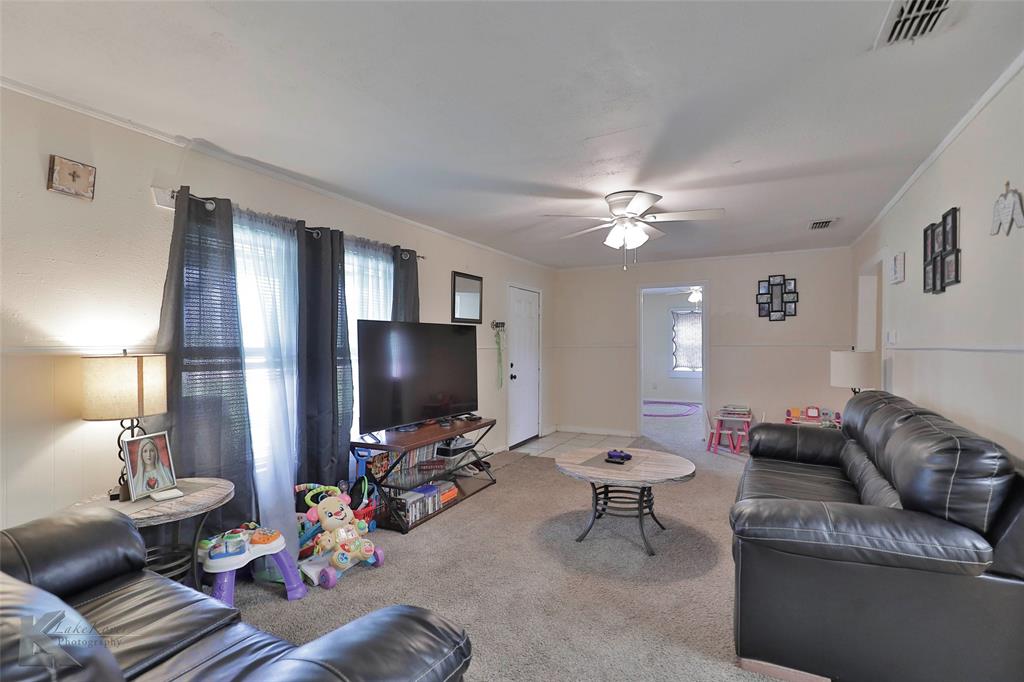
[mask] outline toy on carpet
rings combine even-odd
[[[306,595],[307,589],[302,581],[294,560],[286,548],[285,538],[279,531],[261,527],[252,521],[239,527],[202,540],[198,545],[197,558],[202,564],[204,571],[216,575],[212,596],[233,607],[235,578],[235,571],[259,557],[271,555],[284,579],[288,601],[300,599]]]
[[[349,505],[351,498],[337,487],[312,484],[301,484],[295,488],[297,492],[306,492],[305,501],[309,508],[300,524],[300,539],[303,547],[299,555],[305,557],[299,563],[299,569],[308,580],[327,589],[332,588],[343,572],[359,563],[365,563],[372,566],[380,566],[383,561],[383,551],[367,539],[362,538],[371,530],[369,524],[364,520],[357,518]]]

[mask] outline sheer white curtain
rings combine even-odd
[[[354,398],[352,436],[359,436],[359,377],[357,320],[361,319],[380,320],[391,320],[394,276],[394,265],[392,247],[385,244],[345,235],[345,298],[347,306],[349,334],[349,342],[352,364],[353,394]]]
[[[298,539],[295,532],[294,486],[297,462],[296,416],[296,394],[298,315],[298,273],[295,223],[283,218],[241,210],[235,207],[233,237],[243,353],[254,465],[254,476],[261,524],[282,531],[293,557],[298,557]],[[276,578],[276,567],[268,561],[260,572],[266,577]]]

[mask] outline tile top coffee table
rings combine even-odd
[[[629,448],[625,449],[633,458],[624,464],[612,464],[604,461],[608,451],[600,448],[587,448],[564,453],[557,457],[555,463],[559,471],[571,477],[587,481],[592,488],[592,512],[587,527],[577,539],[579,543],[587,536],[597,519],[605,515],[638,518],[641,537],[648,555],[655,554],[646,536],[643,517],[650,516],[659,527],[665,528],[653,513],[654,500],[651,486],[656,484],[686,481],[694,477],[696,468],[690,460],[670,453],[641,449]]]

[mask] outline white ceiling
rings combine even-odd
[[[602,245],[603,231],[564,242],[557,238],[593,223],[540,217],[546,213],[605,214],[604,193],[638,188],[664,195],[656,209],[670,211],[723,206],[726,220],[661,226],[671,234],[639,249],[641,261],[845,245],[859,235],[921,162],[1024,47],[1024,3],[968,3],[954,28],[911,44],[870,51],[889,2],[555,3],[274,3],[5,3],[2,7],[2,75],[14,81],[168,133],[202,139],[226,150],[312,178],[355,199],[537,262],[561,267],[613,263],[622,255]],[[807,223],[822,216],[839,218],[832,230],[809,233]]]

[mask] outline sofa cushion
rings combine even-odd
[[[879,471],[893,484],[905,509],[927,512],[985,534],[1007,497],[1015,475],[1012,463],[1006,451],[997,444],[949,421],[935,415],[917,414],[906,419],[892,433],[876,460]]]
[[[858,441],[872,461],[877,465],[880,457],[893,433],[914,416],[925,415],[945,419],[936,413],[904,401],[900,403],[893,403],[882,406],[875,410],[865,425],[861,436]]]
[[[234,623],[210,634],[186,649],[140,674],[135,680],[139,681],[168,682],[175,680],[240,680],[250,677],[258,677],[257,671],[294,649],[294,645],[244,623]]]
[[[857,489],[863,504],[900,509],[902,508],[898,493],[889,482],[884,478],[859,444],[852,440],[848,440],[845,445],[840,455],[844,472]]]
[[[66,600],[101,634],[109,637],[108,646],[127,678],[131,678],[190,646],[210,633],[239,620],[239,611],[209,596],[149,571],[137,571],[99,584]]]
[[[729,516],[736,538],[770,547],[779,551],[830,560],[974,576],[981,575],[992,563],[992,548],[981,535],[958,524],[941,520],[929,514],[864,505],[801,500],[748,500],[734,505]]]
[[[95,584],[125,573],[138,571],[145,565],[146,549],[142,539],[130,518],[114,509],[94,508],[70,513],[65,512],[0,531],[0,570],[12,576],[63,598]]]
[[[40,682],[52,680],[46,665],[52,661],[56,666],[58,678],[64,682],[107,682],[124,679],[116,660],[103,644],[103,639],[78,612],[56,596],[4,573],[0,573],[0,671],[0,677],[6,682]],[[23,656],[22,646],[26,637],[39,648],[33,651],[30,644],[28,661]]]
[[[890,404],[898,404],[908,406],[914,406],[907,400],[884,391],[861,391],[848,401],[843,411],[843,431],[847,437],[864,444],[864,430],[867,423],[876,410]]]
[[[804,500],[815,500],[859,503],[860,499],[857,490],[839,467],[790,462],[779,460],[753,458],[748,461],[738,489],[737,500],[772,498]]]

